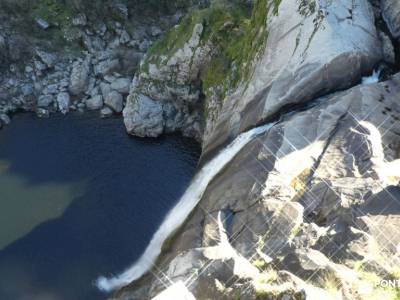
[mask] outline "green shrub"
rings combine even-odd
[[[162,57],[170,57],[190,39],[194,26],[199,23],[203,24],[204,30],[201,39],[201,44],[211,42],[216,49],[216,54],[212,57],[211,61],[201,74],[201,78],[205,93],[211,88],[223,85],[221,100],[228,90],[236,87],[240,82],[250,78],[251,64],[253,60],[260,51],[265,43],[268,35],[266,25],[268,13],[272,8],[276,14],[281,0],[257,0],[254,5],[252,13],[246,6],[222,0],[214,0],[209,8],[195,11],[184,19],[179,26],[174,28],[161,40],[153,45],[149,52],[142,71],[146,72],[150,62],[159,66]]]

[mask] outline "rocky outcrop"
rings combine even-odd
[[[239,153],[210,184],[199,205],[177,236],[157,267],[166,270],[145,282],[153,282],[145,292],[128,293],[132,299],[145,299],[157,294],[169,280],[186,282],[189,290],[198,299],[231,299],[232,295],[239,295],[244,299],[255,299],[261,294],[280,289],[283,294],[306,292],[306,299],[321,299],[306,290],[321,288],[335,294],[333,298],[366,299],[374,293],[383,292],[369,278],[391,278],[399,265],[398,249],[400,238],[393,228],[398,223],[398,214],[400,171],[400,107],[397,99],[400,95],[400,73],[385,82],[359,86],[315,100],[313,106],[306,110],[287,114],[268,131],[245,146]],[[229,240],[219,253],[216,249],[221,242]],[[203,286],[208,286],[209,294],[205,294]],[[280,299],[275,293],[271,299]],[[280,277],[286,274],[285,281]]]
[[[382,57],[380,45],[374,24],[374,17],[368,1],[300,1],[296,2],[283,0],[276,11],[276,15],[271,15],[267,21],[268,37],[262,57],[257,62],[252,78],[246,86],[241,87],[226,99],[217,120],[208,134],[204,138],[204,146],[206,151],[224,143],[230,137],[274,115],[283,107],[312,100],[317,96],[332,91],[343,89],[359,81],[362,75],[372,71],[373,67]]]
[[[381,7],[383,16],[392,34],[396,39],[400,39],[400,4],[398,1],[394,0],[381,0]]]
[[[173,282],[185,283],[184,290],[197,299],[367,299],[379,295],[395,300],[396,291],[381,289],[375,281],[397,277],[399,238],[394,229],[398,221],[400,169],[400,107],[397,100],[400,95],[400,74],[392,76],[385,74],[386,81],[379,83],[379,70],[370,77],[361,79],[372,72],[382,60],[394,66],[396,62],[396,52],[389,32],[376,28],[381,12],[388,23],[387,9],[382,1],[382,11],[368,1],[259,1],[255,1],[251,18],[233,12],[235,5],[218,6],[218,0],[207,11],[195,12],[150,49],[134,79],[124,112],[125,125],[130,133],[141,136],[157,136],[176,129],[193,135],[203,141],[203,164],[219,149],[248,129],[270,121],[277,122],[272,128],[245,146],[209,184],[199,204],[176,235],[170,237],[152,273],[117,293],[116,299],[148,299],[157,295]],[[184,119],[189,116],[197,116],[198,132]],[[399,10],[392,5],[393,17]]]
[[[179,21],[186,9],[194,5],[190,0],[178,5],[173,1],[169,1],[164,6],[139,0],[132,3],[124,3],[120,1],[98,0],[95,4],[90,1],[37,1],[33,4],[26,0],[15,2],[0,2],[0,67],[2,71],[0,75],[0,113],[10,115],[19,110],[34,111],[40,116],[48,116],[54,112],[68,113],[68,111],[103,110],[102,116],[108,116],[113,113],[120,114],[125,104],[125,98],[129,92],[130,84],[142,58],[154,40],[163,35],[165,31]],[[104,93],[102,85],[108,86],[108,92]],[[196,1],[200,6],[207,2]]]
[[[319,95],[332,91],[343,89],[360,80],[362,75],[372,71],[376,63],[382,59],[382,48],[374,23],[374,15],[370,4],[365,1],[350,1],[344,0],[334,2],[294,1],[282,1],[271,3],[267,1],[257,1],[252,17],[245,22],[251,22],[251,30],[247,32],[245,26],[222,13],[217,14],[218,6],[210,8],[213,22],[219,24],[210,23],[207,13],[196,15],[181,25],[192,29],[190,37],[181,47],[177,42],[170,48],[168,39],[157,46],[154,52],[150,51],[132,88],[132,94],[143,94],[156,101],[171,103],[185,115],[188,115],[185,103],[195,103],[199,101],[199,81],[201,82],[205,96],[202,114],[205,124],[204,132],[202,136],[204,152],[210,152],[245,130],[273,116],[281,109],[287,106],[312,100]],[[238,31],[244,31],[247,38],[252,38],[252,33],[258,44],[242,47],[246,55],[223,39],[223,35],[238,39],[242,45],[249,41],[240,36],[235,36]],[[188,34],[177,28],[170,34],[173,41],[174,36]],[[229,71],[224,74],[224,63],[230,65]],[[176,128],[183,129],[188,125],[182,122]],[[130,125],[130,120],[128,112],[124,121]],[[136,102],[128,100],[128,105],[134,106]],[[204,19],[202,24],[193,21]],[[220,19],[215,20],[214,12]],[[238,52],[230,56],[234,49]],[[221,81],[215,80],[221,75]],[[220,46],[221,40],[225,43]],[[211,82],[210,78],[217,82]]]
[[[199,23],[194,25],[193,31],[191,37],[184,45],[169,57],[162,57],[160,62],[154,62],[152,55],[143,62],[142,66],[142,70],[147,69],[136,76],[131,87],[131,92],[127,100],[127,106],[124,111],[124,121],[129,133],[141,136],[158,136],[164,132],[169,132],[181,130],[184,134],[198,138],[201,136],[201,114],[200,95],[201,97],[200,85],[197,79],[201,65],[205,63],[212,48],[205,49],[200,45],[200,41],[203,30],[203,25]]]

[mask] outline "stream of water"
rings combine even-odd
[[[179,201],[168,214],[153,236],[144,253],[136,263],[119,275],[111,278],[101,277],[97,280],[97,285],[100,289],[108,292],[126,285],[138,279],[151,269],[161,252],[164,242],[182,225],[201,199],[208,185],[214,178],[239,152],[244,147],[254,138],[270,129],[275,123],[271,123],[250,130],[239,135],[236,139],[223,149],[203,167],[196,175],[188,188]]]

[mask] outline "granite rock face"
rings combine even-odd
[[[191,102],[190,116],[196,116],[199,130],[188,132],[203,141],[203,165],[227,144],[249,129],[273,121],[272,128],[246,145],[209,184],[198,205],[176,234],[168,240],[153,270],[157,276],[149,274],[117,293],[117,299],[152,299],[172,283],[185,283],[185,290],[197,299],[355,299],[368,299],[381,292],[393,300],[397,291],[383,291],[370,280],[395,278],[400,264],[400,237],[395,229],[399,221],[400,145],[400,74],[387,75],[382,83],[378,71],[368,78],[382,61],[395,66],[398,45],[392,42],[396,37],[396,19],[400,12],[396,1],[365,1],[294,1],[277,1],[254,1],[255,10],[267,13],[256,35],[261,44],[253,45],[258,53],[239,66],[233,60],[220,85],[210,85],[205,74],[210,70],[216,76],[221,75],[214,61],[233,49],[221,47],[209,35],[216,35],[226,43],[216,31],[227,35],[244,29],[233,22],[219,20],[217,31],[210,30],[209,18],[193,24],[185,41],[178,46],[170,47],[167,40],[149,52],[133,82],[124,113],[124,121],[129,133],[141,136],[158,136],[165,132],[177,130],[183,132],[188,128],[187,109]],[[391,34],[375,26],[382,17],[388,24]],[[226,85],[234,76],[238,68],[241,75],[236,85]],[[172,106],[174,112],[166,113]]]
[[[128,132],[135,132],[137,136],[144,137],[148,136],[152,137],[156,137],[163,133],[164,128],[163,107],[161,103],[153,100],[143,95],[139,95],[136,99],[131,99],[134,103],[134,104],[125,108],[123,113],[125,122]]]
[[[116,91],[110,91],[112,92],[108,93],[104,100],[104,103],[111,108],[117,113],[121,113],[123,109],[123,98],[121,94]]]
[[[69,91],[74,95],[79,95],[86,91],[89,81],[90,64],[90,60],[86,58],[86,60],[82,62],[78,61],[75,62],[72,69],[70,80]]]
[[[102,95],[95,95],[95,96],[91,98],[86,100],[85,104],[86,104],[87,109],[91,110],[95,110],[100,109],[103,107],[103,99]]]
[[[359,81],[362,75],[372,72],[375,65],[383,57],[374,22],[374,17],[372,9],[368,1],[352,1],[348,0],[334,1],[296,1],[282,0],[275,15],[271,15],[267,24],[268,36],[261,58],[256,62],[255,69],[250,81],[226,98],[215,123],[210,126],[203,139],[205,151],[210,150],[246,129],[253,126],[277,113],[281,109],[290,105],[307,102],[322,94],[346,88]]]
[[[269,37],[252,63],[251,75],[225,94],[222,102],[205,92],[204,104],[208,109],[202,133],[203,159],[207,160],[214,151],[248,129],[272,120],[276,123],[272,128],[246,145],[209,184],[197,207],[163,252],[156,265],[156,276],[148,275],[119,293],[117,299],[147,299],[158,295],[169,282],[184,282],[189,292],[197,299],[260,299],[270,299],[365,299],[383,291],[367,278],[387,279],[393,277],[400,263],[398,253],[400,238],[394,229],[398,223],[400,168],[400,73],[380,83],[377,74],[361,81],[361,77],[371,73],[380,61],[395,61],[392,40],[375,27],[375,17],[380,17],[367,1],[282,1],[274,10],[269,10],[266,25]],[[176,106],[177,98],[169,92],[175,88],[190,87],[203,75],[202,71],[212,60],[214,45],[195,38],[201,27],[194,27],[189,42],[156,65],[150,64],[135,77],[125,112],[125,123],[130,133],[148,136],[163,134],[167,122],[175,122],[164,113],[166,104]],[[187,56],[195,58],[197,50],[205,55],[193,69],[187,69]],[[168,57],[173,57],[172,69],[168,69]],[[190,43],[199,46],[190,52]],[[144,122],[155,119],[157,125]],[[157,117],[149,117],[151,112],[157,112]],[[143,110],[144,103],[153,108]],[[180,122],[177,130],[184,128]],[[394,294],[384,294],[390,299]],[[225,23],[223,28],[233,26]]]
[[[58,107],[61,113],[65,114],[69,112],[70,107],[71,103],[70,96],[67,92],[63,92],[59,94],[58,93],[57,100]]]
[[[208,51],[200,47],[200,38],[203,31],[203,25],[200,23],[195,25],[190,39],[170,57],[163,57],[160,65],[149,63],[147,72],[142,72],[136,75],[131,87],[130,94],[127,99],[127,105],[124,112],[124,119],[128,132],[134,135],[145,136],[159,136],[164,132],[168,132],[180,130],[185,134],[200,139],[201,133],[201,111],[195,107],[200,108],[200,88],[196,82],[201,64],[205,62]],[[160,115],[160,106],[162,109],[162,117],[150,121],[149,116]],[[146,103],[154,103],[151,105],[144,105],[142,100],[147,98]],[[153,124],[156,120],[158,122],[157,127]],[[143,112],[143,106],[147,107]],[[148,111],[154,108],[154,112]],[[142,114],[138,113],[142,110]]]
[[[244,299],[255,299],[258,293],[279,290],[283,295],[304,292],[303,299],[320,299],[328,280],[339,283],[342,288],[338,288],[337,295],[346,299],[366,299],[371,291],[363,289],[364,285],[372,284],[365,277],[388,278],[400,264],[398,253],[400,236],[395,228],[399,223],[400,141],[400,73],[385,82],[359,86],[314,100],[314,106],[304,111],[287,114],[267,132],[255,139],[242,149],[239,153],[209,185],[198,207],[184,225],[157,267],[165,270],[165,277],[147,278],[145,282],[152,282],[146,291],[128,292],[135,299],[144,299],[156,294],[163,289],[163,279],[187,282],[192,278],[189,289],[197,299],[232,299],[232,295],[239,295]],[[238,256],[228,255],[227,245],[220,252],[215,249],[224,239],[221,235],[226,234],[232,248]],[[256,267],[255,273],[234,273],[238,270],[251,270]],[[208,286],[209,295],[204,293],[204,286]],[[259,280],[266,280],[268,284],[260,285]],[[286,278],[287,285],[282,284],[282,278]],[[226,231],[219,230],[222,225]],[[281,299],[275,295],[272,299]]]
[[[381,7],[383,16],[392,34],[396,39],[400,39],[400,5],[399,1],[393,0],[381,0]]]

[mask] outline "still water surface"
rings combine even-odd
[[[11,124],[0,132],[0,300],[97,300],[107,298],[93,287],[93,281],[97,276],[118,273],[135,261],[145,248],[164,216],[183,193],[194,173],[200,153],[199,145],[190,140],[175,135],[155,140],[134,139],[125,134],[121,119],[99,120],[95,114],[54,116],[46,120],[41,120],[30,114],[16,115]]]

